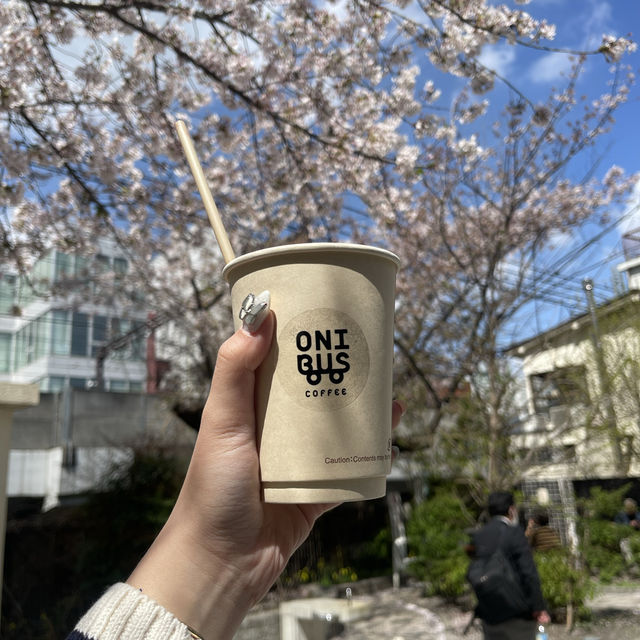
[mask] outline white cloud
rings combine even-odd
[[[627,204],[621,217],[622,221],[620,224],[619,229],[621,234],[640,228],[640,181],[635,183]]]
[[[528,75],[531,81],[541,83],[553,82],[561,77],[569,71],[572,63],[568,55],[559,53],[549,53],[540,58],[529,68]]]
[[[563,253],[569,249],[575,246],[576,237],[569,231],[555,230],[550,234],[548,242],[548,250],[552,251],[561,252]]]
[[[583,22],[584,44],[585,48],[591,48],[598,47],[601,43],[603,34],[611,30],[610,25],[612,14],[612,9],[609,3],[601,0],[595,2],[591,0],[590,4],[592,9],[591,13]]]
[[[493,71],[500,76],[504,76],[508,74],[516,58],[515,49],[513,46],[505,43],[506,44],[493,45],[484,47],[478,59],[481,64]]]
[[[572,19],[563,25],[563,30],[567,33],[574,32],[577,42],[572,48],[579,50],[591,50],[596,49],[601,45],[603,33],[611,32],[612,9],[611,4],[605,0],[585,0],[581,6],[580,11],[575,14]],[[553,82],[559,79],[570,70],[571,62],[568,55],[559,53],[548,53],[536,61],[529,69],[528,76],[532,82],[541,83]],[[533,0],[532,5],[548,2],[554,0]]]

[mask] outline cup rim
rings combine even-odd
[[[297,243],[280,245],[257,250],[238,256],[225,265],[222,272],[225,277],[234,268],[240,265],[284,252],[294,251],[299,254],[327,252],[330,253],[351,252],[375,255],[389,260],[395,264],[397,269],[400,264],[400,260],[398,256],[389,250],[374,246],[354,243],[310,242],[312,243]]]

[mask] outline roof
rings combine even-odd
[[[520,357],[531,351],[539,350],[550,342],[560,339],[570,332],[574,332],[581,329],[591,322],[590,312],[586,311],[572,317],[566,321],[536,335],[519,342],[509,345],[503,352],[509,356]],[[632,290],[622,295],[602,304],[597,307],[597,313],[604,316],[622,310],[631,302],[635,303],[640,302],[640,291]]]

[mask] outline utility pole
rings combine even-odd
[[[153,330],[167,321],[169,317],[165,314],[160,314],[150,318],[145,322],[135,327],[126,333],[113,339],[99,347],[96,352],[96,390],[100,391],[104,391],[104,362],[111,352],[116,351],[126,346],[136,337],[140,334]]]
[[[582,282],[585,293],[592,324],[592,339],[597,372],[600,388],[604,403],[604,407],[606,427],[612,444],[615,465],[619,471],[625,470],[625,465],[622,444],[622,438],[619,432],[611,394],[611,386],[603,352],[593,290],[594,288],[593,281],[589,278],[585,278]]]
[[[600,360],[602,355],[598,321],[596,311],[596,307],[593,290],[594,287],[593,282],[590,278],[585,278],[582,283],[584,289],[591,318],[593,331],[592,338],[596,352],[600,355]]]

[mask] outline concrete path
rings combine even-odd
[[[425,598],[420,587],[405,587],[395,591],[390,588],[359,596],[354,586],[354,600],[366,601],[371,614],[366,617],[327,628],[328,637],[341,640],[482,640],[482,632],[478,621],[464,634],[471,615],[454,605],[448,604],[439,598]],[[594,620],[571,631],[566,630],[562,624],[551,624],[549,637],[554,640],[640,640],[640,588],[608,586],[602,588],[588,604],[594,613]],[[250,614],[234,640],[280,640],[280,620],[277,602],[272,605]]]
[[[628,587],[608,585],[600,588],[593,599],[588,602],[588,607],[594,611],[628,611],[636,615],[640,615],[640,588],[636,587]],[[640,638],[640,628],[637,636]]]

